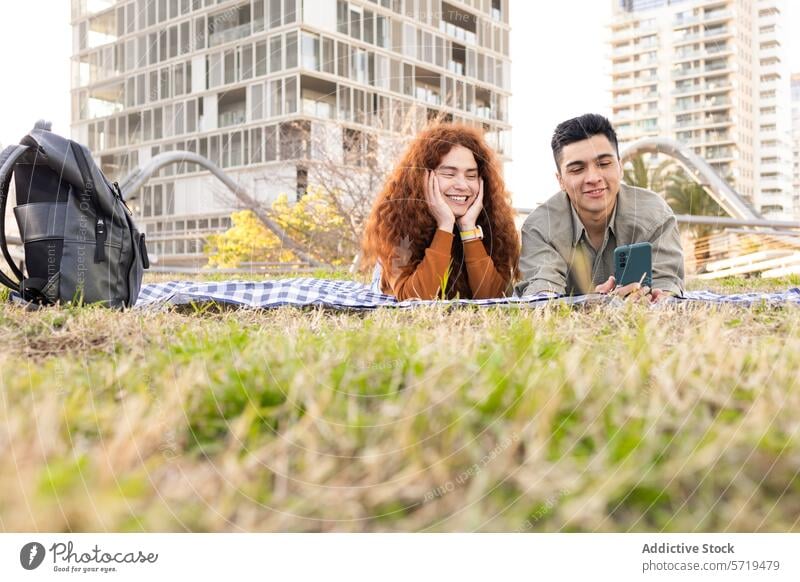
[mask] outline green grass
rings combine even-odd
[[[527,309],[442,309],[341,313],[316,310],[115,312],[93,307],[30,312],[5,303],[0,308],[0,528],[11,531],[800,531],[799,435],[800,310],[684,307],[650,310],[642,306]],[[752,285],[731,280],[715,288],[740,291]],[[768,289],[793,286],[781,280]]]

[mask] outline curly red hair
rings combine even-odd
[[[374,203],[366,226],[363,240],[364,266],[369,268],[379,261],[385,271],[392,268],[392,258],[400,247],[410,245],[410,259],[402,269],[408,274],[413,273],[433,239],[438,224],[427,207],[424,192],[426,171],[435,169],[446,154],[457,144],[470,150],[476,159],[479,174],[484,183],[483,211],[477,222],[482,228],[485,236],[483,243],[498,272],[508,283],[517,278],[520,241],[516,228],[510,194],[506,190],[497,156],[485,141],[481,132],[466,125],[442,123],[429,127],[414,139],[389,177]],[[451,252],[452,269],[445,292],[447,297],[471,297],[460,238],[455,236]]]

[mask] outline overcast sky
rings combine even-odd
[[[530,0],[510,0],[512,68],[512,161],[506,175],[517,207],[531,207],[557,190],[549,144],[550,134],[559,121],[591,111],[608,114],[610,106],[610,69],[607,26],[613,0],[562,0],[544,3]],[[3,86],[0,96],[0,144],[17,143],[39,117],[52,120],[56,132],[69,134],[70,103],[69,99],[71,39],[69,0],[3,0],[0,4],[0,46]],[[790,0],[787,26],[788,50],[793,71],[800,71],[800,1]]]

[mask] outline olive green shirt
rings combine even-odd
[[[521,281],[515,286],[515,295],[529,295],[544,292],[572,295],[593,292],[596,285],[603,283],[614,273],[614,249],[619,246],[643,242],[652,243],[653,288],[682,295],[684,288],[684,267],[683,254],[676,219],[670,207],[659,195],[651,191],[621,184],[619,195],[600,249],[593,249],[583,224],[565,192],[559,192],[533,211],[522,226],[522,247],[520,261]]]

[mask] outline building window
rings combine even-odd
[[[337,32],[347,35],[349,30],[348,25],[348,5],[346,1],[342,0],[337,0]]]
[[[252,45],[248,44],[240,48],[240,66],[241,70],[240,75],[240,80],[246,80],[252,78],[253,74],[253,52]]]
[[[360,8],[355,6],[349,6],[349,24],[350,28],[349,32],[351,37],[356,39],[361,40],[362,36],[361,28],[362,22],[362,13]]]
[[[335,74],[335,48],[334,41],[329,38],[323,38],[322,43],[322,71],[331,74]]]
[[[262,41],[255,44],[255,75],[258,77],[263,76],[267,74],[267,54],[266,41]]]
[[[345,85],[339,85],[338,90],[338,119],[346,121],[351,120],[350,94],[351,88]]]
[[[303,159],[307,158],[308,141],[310,137],[310,122],[306,121],[296,121],[294,122],[286,122],[280,124],[280,133],[281,155],[281,160]]]
[[[270,0],[269,5],[270,6],[269,11],[270,29],[275,28],[281,26],[281,0]]]
[[[293,76],[285,79],[285,88],[284,92],[285,96],[285,106],[284,113],[288,114],[297,113],[297,99],[298,95],[297,86],[297,78]]]
[[[319,36],[315,34],[303,33],[302,40],[302,58],[303,68],[318,71],[320,70],[320,43]]]
[[[263,85],[259,83],[250,87],[251,94],[250,95],[251,120],[259,120],[263,118]]]
[[[282,90],[282,81],[278,79],[276,80],[269,81],[270,90],[269,91],[271,98],[269,116],[273,117],[283,115],[282,106],[283,101]]]
[[[338,64],[337,71],[338,75],[345,78],[349,77],[349,46],[346,44],[341,42],[337,42],[337,60]]]
[[[264,0],[252,0],[252,12],[253,32],[259,32],[263,31],[265,27],[264,24]]]
[[[296,0],[284,0],[284,16],[283,23],[286,24],[292,23],[296,21]]]
[[[264,154],[266,162],[277,160],[278,141],[277,140],[277,127],[274,125],[264,127]]]
[[[282,37],[278,35],[270,38],[270,61],[269,72],[272,73],[282,70]]]
[[[251,130],[250,131],[250,154],[249,163],[254,164],[262,162],[263,153],[262,132],[261,128],[256,128]]]
[[[304,196],[307,190],[308,186],[308,171],[306,167],[299,165],[298,164],[296,172],[296,194],[297,200]]]
[[[296,32],[286,34],[286,69],[296,68],[298,64],[298,36]]]

